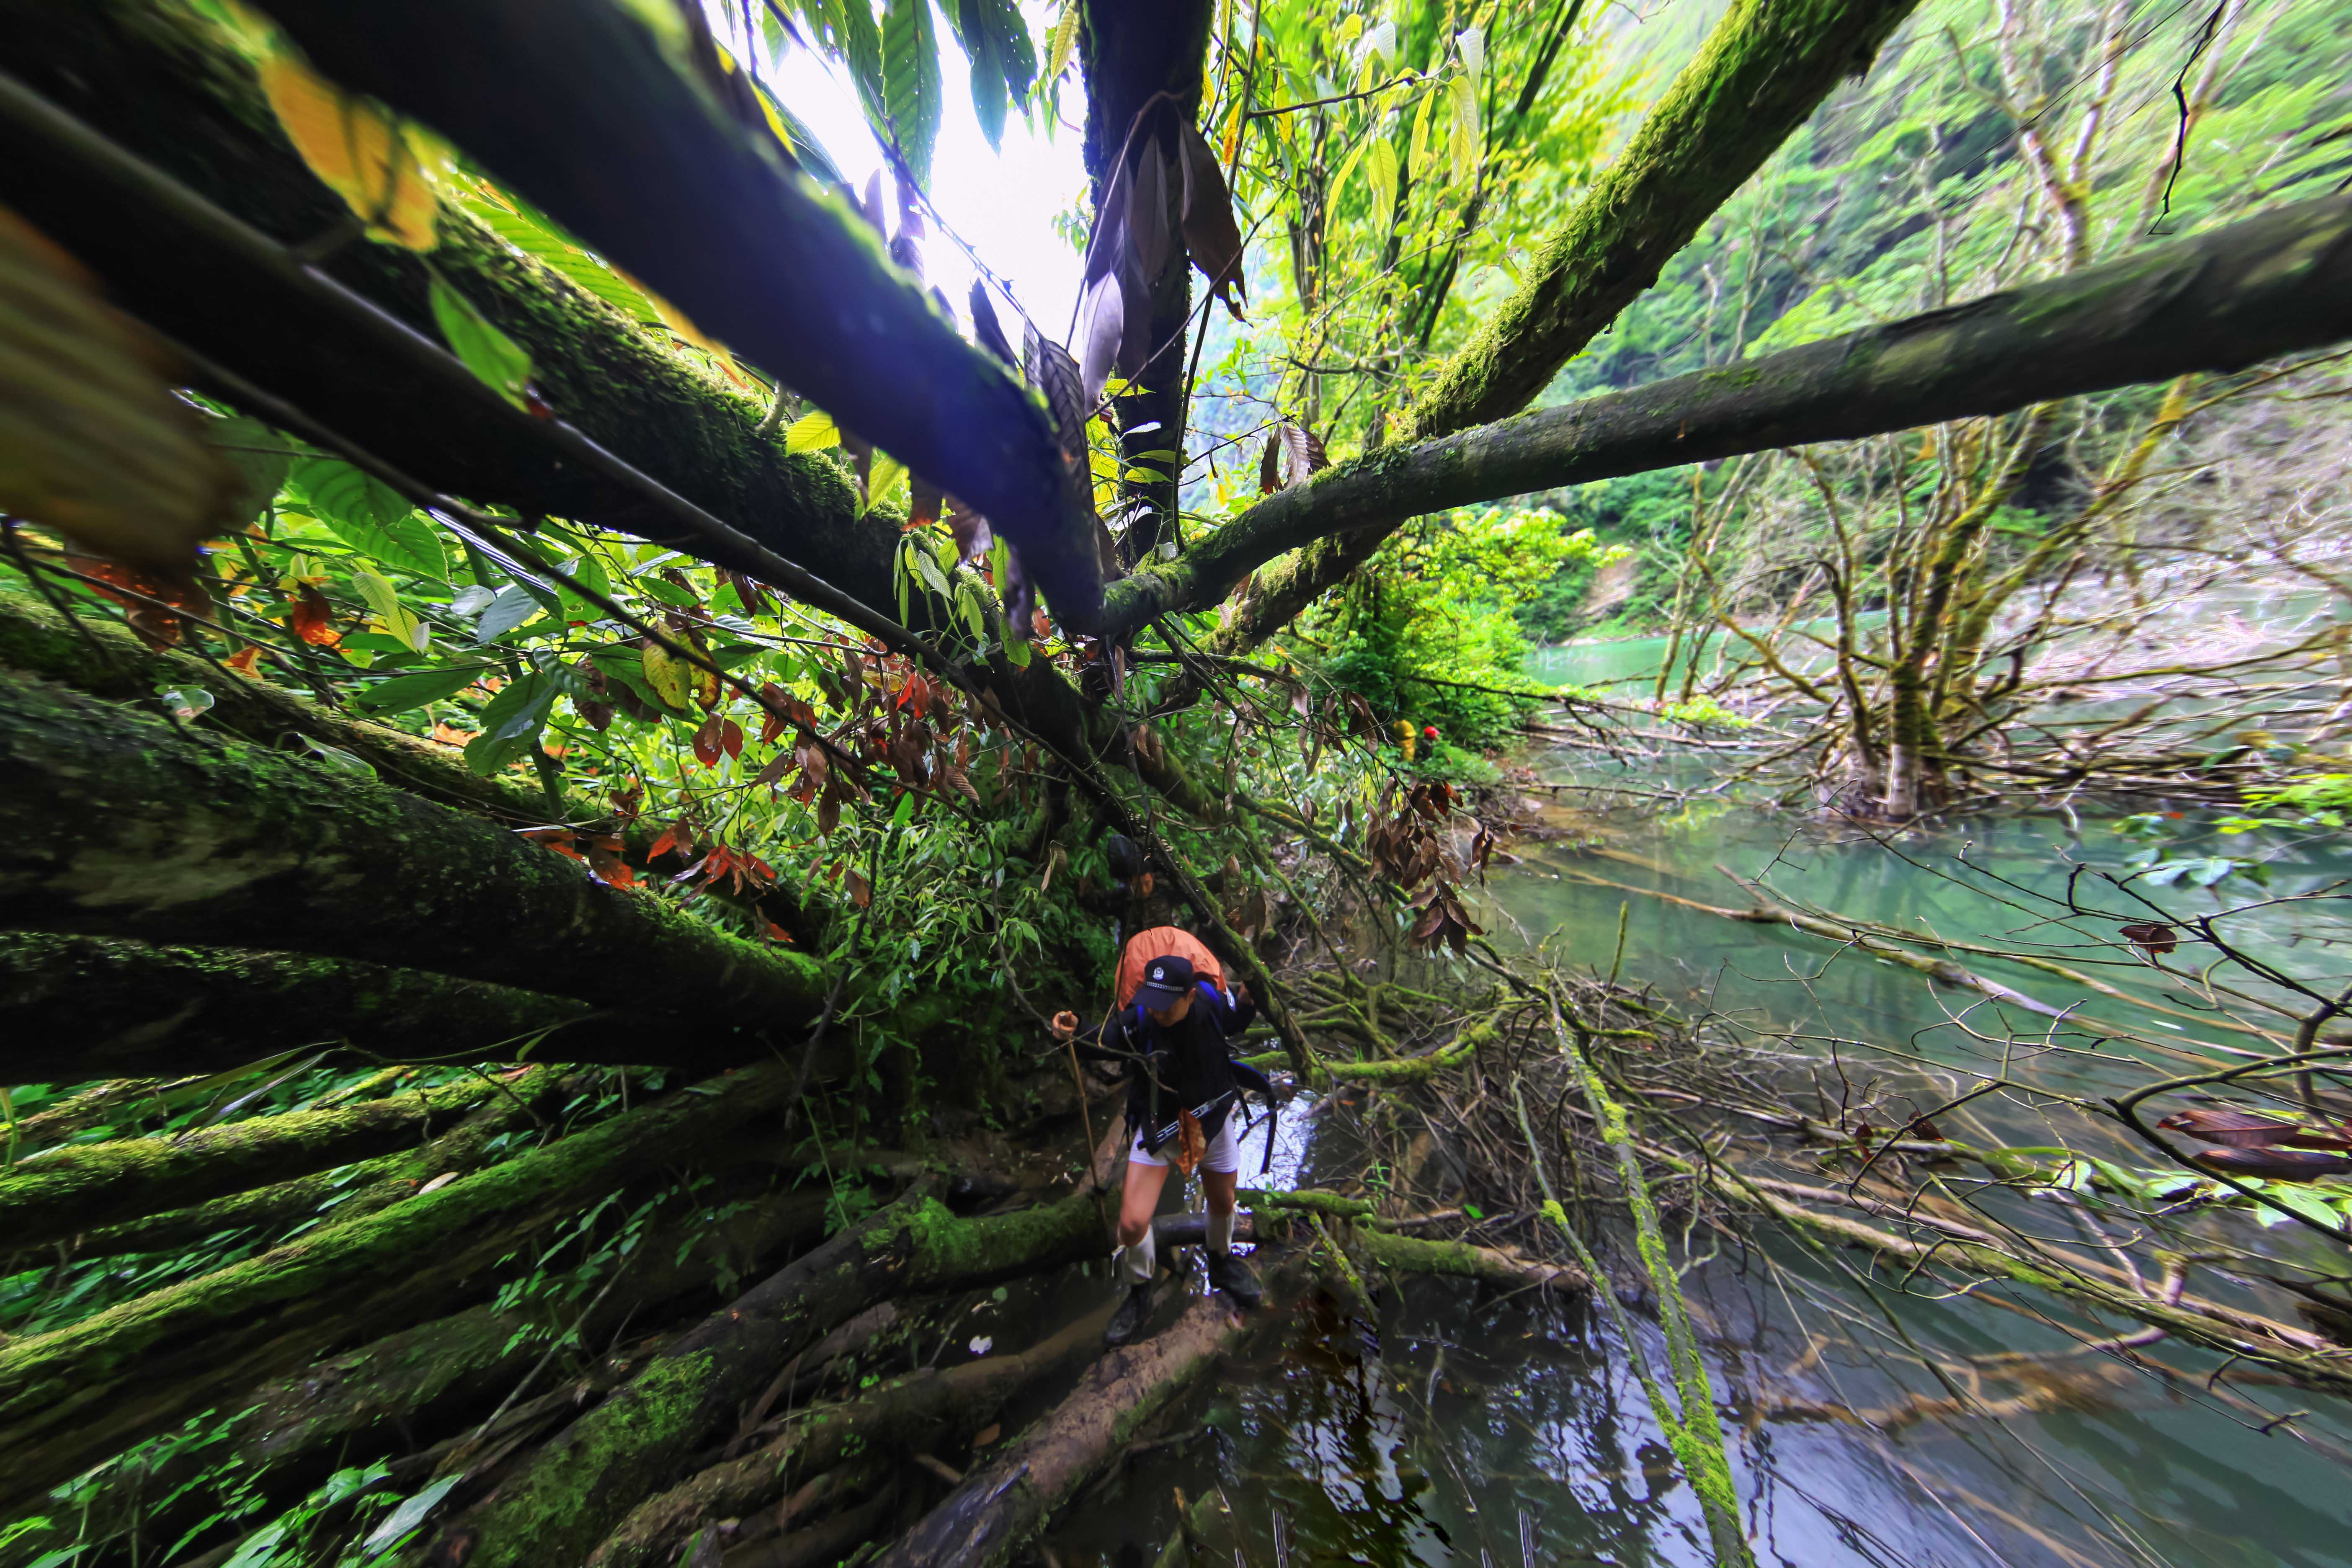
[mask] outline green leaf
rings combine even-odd
[[[674,606],[688,607],[698,603],[698,597],[692,591],[648,574],[635,580],[636,588],[647,596]]]
[[[861,515],[891,498],[906,485],[908,474],[904,464],[888,454],[877,451],[873,455],[866,503],[861,509]]]
[[[558,693],[556,686],[533,671],[509,681],[480,712],[481,731],[464,748],[467,764],[478,776],[489,777],[533,750]]]
[[[477,644],[488,643],[530,620],[545,607],[529,586],[517,583],[501,589],[483,611],[475,629]]]
[[[1035,74],[1035,53],[1018,12],[1010,0],[948,0],[948,13],[959,43],[970,61],[971,92],[977,121],[992,148],[999,146],[1008,106],[1024,97]]]
[[[1065,0],[1063,12],[1052,37],[1045,79],[1049,83],[1056,80],[1066,68],[1074,47],[1081,14],[1081,0]]]
[[[346,463],[323,458],[296,459],[288,483],[301,499],[305,514],[316,519],[344,543],[383,563],[438,581],[447,581],[447,564],[437,531],[396,491]]]
[[[1454,76],[1450,82],[1452,118],[1450,146],[1454,179],[1466,185],[1475,178],[1481,148],[1479,113],[1475,85],[1468,73]]]
[[[435,318],[453,353],[480,379],[518,407],[527,406],[525,393],[533,368],[528,353],[486,318],[473,303],[450,287],[436,269],[430,276],[430,302]]]
[[[387,633],[420,653],[426,651],[430,642],[430,628],[403,604],[393,583],[377,573],[364,570],[354,573],[354,584]]]
[[[353,699],[353,706],[362,711],[381,717],[409,710],[451,697],[480,679],[486,670],[482,665],[471,665],[419,671],[379,682]]]
[[[1349,183],[1356,169],[1377,137],[1372,137],[1360,142],[1343,162],[1329,188],[1328,203],[1331,209],[1336,210],[1339,205]]]
[[[1375,138],[1370,144],[1366,170],[1371,187],[1372,213],[1376,226],[1385,232],[1394,211],[1399,181],[1399,163],[1394,145],[1385,136]]]
[[[826,10],[827,20],[835,25],[835,42],[850,72],[866,115],[878,126],[885,124],[887,110],[884,85],[883,45],[870,8],[870,0],[832,0]]]
[[[785,434],[785,448],[788,453],[801,453],[836,446],[839,442],[839,431],[832,416],[822,412],[812,412],[803,416],[788,427]]]
[[[931,0],[888,0],[881,25],[885,130],[894,139],[904,160],[919,183],[929,183],[930,161],[940,119],[941,91],[937,43],[930,17]],[[855,10],[859,0],[851,0],[849,9]]]
[[[916,567],[925,586],[942,599],[950,599],[953,595],[950,584],[933,553],[918,540],[913,542],[911,551]]]
[[[461,1474],[444,1479],[404,1501],[374,1529],[362,1544],[362,1554],[372,1557],[393,1546],[400,1538],[423,1522],[434,1508],[465,1477]]]
[[[593,551],[583,551],[580,555],[565,563],[565,569],[583,588],[606,599],[613,597],[613,586],[606,566]],[[593,621],[603,618],[605,613],[598,605],[567,591],[563,595],[567,613],[576,606],[583,614],[567,614],[565,618]]]

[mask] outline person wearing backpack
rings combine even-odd
[[[1194,938],[1174,928],[1154,928],[1132,939],[1132,991],[1104,1027],[1079,1042],[1079,1018],[1066,1010],[1052,1019],[1053,1035],[1087,1058],[1121,1064],[1128,1077],[1127,1124],[1132,1134],[1118,1230],[1119,1274],[1126,1290],[1105,1337],[1114,1346],[1131,1339],[1149,1317],[1156,1262],[1151,1224],[1171,1163],[1187,1174],[1199,1168],[1207,1202],[1207,1260],[1211,1284],[1244,1307],[1255,1305],[1263,1294],[1249,1265],[1232,1252],[1237,1200],[1239,1100],[1244,1089],[1260,1094],[1271,1109],[1271,1086],[1255,1069],[1232,1059],[1231,1045],[1255,1016],[1255,1001],[1239,983],[1221,990],[1222,973]]]

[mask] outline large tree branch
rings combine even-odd
[[[299,240],[333,229],[344,209],[287,145],[246,61],[173,0],[123,0],[81,8],[0,0],[0,18],[21,47],[10,62],[74,121],[0,80],[0,195],[99,271],[120,303],[337,430],[360,434],[370,452],[450,493],[635,533],[772,581],[756,555],[688,531],[676,512],[573,449],[583,437],[779,554],[821,570],[826,581],[866,606],[890,601],[897,526],[880,513],[860,518],[842,472],[824,455],[788,456],[761,427],[761,410],[660,348],[634,324],[460,212],[444,210],[433,263],[528,350],[559,419],[539,421],[508,405],[431,342],[425,277],[415,256],[389,246],[352,245],[311,267],[270,236]],[[1056,671],[1034,661],[1021,702],[1055,751],[1074,757],[1104,752],[1103,729]],[[94,148],[78,120],[112,142]]]
[[[1397,442],[1424,441],[1514,414],[1539,393],[1563,364],[1655,280],[1664,266],[1844,78],[1861,74],[1916,0],[1738,0],[1643,121],[1622,153],[1546,245],[1521,286],[1450,360],[1394,434]],[[1294,617],[1370,556],[1387,529],[1348,537],[1317,539],[1300,555],[1265,573],[1214,644],[1219,652],[1243,651]]]
[[[2352,338],[2352,195],[2297,204],[2062,278],[1738,363],[1527,415],[1410,447],[1380,450],[1266,499],[1179,561],[1116,584],[1106,612],[1112,625],[1134,626],[1172,610],[1206,608],[1259,564],[1306,544],[1364,552],[1405,518],[1447,508],[1790,445],[1857,438],[2200,371],[2233,372],[2266,359]]]
[[[27,87],[194,199],[163,200],[139,167],[110,166],[33,107],[0,92],[0,197],[94,269],[123,308],[442,489],[473,500],[702,548],[642,494],[575,458],[537,421],[437,353],[425,268],[397,247],[351,242],[305,268],[283,249],[336,232],[348,212],[288,144],[248,64],[206,23],[173,0],[121,0],[86,6],[0,0],[0,22],[13,41],[8,67]],[[547,266],[520,254],[467,212],[444,205],[432,266],[531,355],[534,382],[561,421],[791,560],[817,564],[845,592],[869,604],[887,603],[893,531],[881,519],[859,519],[854,488],[826,454],[786,455],[781,436],[760,431],[764,409]],[[720,563],[759,574],[748,559]]]
[[[414,969],[308,954],[148,944],[47,932],[4,931],[0,943],[0,1081],[79,1082],[102,1077],[169,1076],[228,1070],[281,1053],[345,1045],[383,1060],[490,1063],[527,1058],[617,1065],[659,1065],[715,1070],[741,1063],[755,1049],[738,1030],[681,1028],[673,1014],[610,1011],[574,999]]]
[[[234,944],[410,964],[453,974],[705,1020],[713,1034],[731,1034],[748,1021],[786,1031],[814,1016],[823,1004],[826,981],[814,961],[733,938],[661,899],[592,881],[581,867],[478,818],[312,763],[204,733],[37,682],[0,678],[0,921],[154,941]],[[738,1035],[750,1056],[758,1035]]]
[[[672,58],[685,45],[658,36],[646,11],[609,0],[580,0],[560,6],[513,0],[276,0],[269,9],[329,75],[433,124],[568,227],[856,432],[984,513],[1013,542],[1062,617],[1084,625],[1100,599],[1086,482],[1064,460],[1042,402],[965,340],[838,197],[791,166],[764,132],[747,129]]]
[[[1843,79],[1860,76],[1916,0],[1738,0],[1643,121],[1621,154],[1543,248],[1519,288],[1447,362],[1435,383],[1407,414],[1401,439],[1423,440],[1509,416],[1539,394],[1560,367],[1656,279],[1662,268]]]

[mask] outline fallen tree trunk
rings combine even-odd
[[[713,1069],[742,1060],[745,1052],[731,1033],[708,1038],[656,1013],[604,1011],[587,1002],[438,973],[306,954],[149,944],[50,932],[0,931],[0,1080],[71,1082],[105,1075],[213,1073],[297,1049],[341,1046],[385,1061],[499,1063],[524,1058],[629,1067],[658,1055],[664,1065]]]
[[[211,1489],[189,1486],[232,1455],[239,1488],[288,1506],[337,1468],[403,1452],[460,1423],[478,1419],[542,1360],[555,1336],[573,1337],[580,1349],[538,1383],[551,1393],[576,1373],[569,1367],[596,1358],[596,1346],[628,1323],[648,1328],[659,1311],[724,1278],[752,1272],[822,1236],[827,1195],[815,1191],[777,1194],[714,1226],[694,1215],[649,1232],[604,1289],[547,1292],[518,1309],[489,1302],[405,1330],[231,1399],[238,1413],[205,1445],[162,1447],[116,1471],[86,1510],[100,1541],[135,1531],[146,1541],[176,1539],[217,1505]],[[83,1521],[70,1517],[9,1544],[32,1557],[74,1543]],[[576,1293],[589,1297],[583,1309],[569,1304]]]
[[[1581,1295],[1591,1292],[1591,1279],[1579,1268],[1548,1263],[1460,1241],[1415,1239],[1376,1228],[1362,1228],[1354,1233],[1353,1243],[1368,1260],[1391,1270],[1469,1279],[1509,1289],[1535,1287]]]
[[[447,492],[649,537],[759,577],[757,558],[693,532],[658,499],[557,438],[572,427],[762,547],[824,572],[826,583],[863,606],[891,602],[898,528],[883,511],[861,515],[844,473],[822,455],[789,457],[755,406],[659,348],[639,329],[458,210],[441,213],[433,265],[532,354],[536,384],[562,417],[540,421],[512,407],[436,346],[424,268],[398,247],[352,244],[313,265],[263,235],[305,241],[345,222],[346,210],[287,146],[246,58],[177,0],[119,0],[83,9],[0,0],[24,68],[48,103],[0,84],[0,196],[75,251],[131,310],[335,428],[364,433],[367,449]],[[1044,740],[1065,755],[1095,755],[1107,743],[1084,719],[1089,708],[1045,661],[1032,661],[1022,700]],[[334,288],[299,288],[295,280],[331,273]],[[93,153],[89,126],[121,145]],[[1141,758],[1145,781],[1160,787],[1161,765]],[[59,132],[54,103],[83,121]]]
[[[341,431],[364,433],[370,450],[473,500],[635,531],[661,528],[641,496],[551,448],[533,418],[476,381],[471,388],[383,350],[382,338],[343,310],[222,254],[202,227],[110,182],[19,121],[1,126],[0,197],[103,276],[118,304]],[[842,589],[873,605],[889,602],[889,530],[863,526],[853,481],[826,454],[787,454],[781,432],[761,430],[762,405],[549,267],[518,252],[467,210],[447,203],[436,216],[433,267],[531,356],[533,384],[562,417],[600,445],[791,559],[823,564]],[[168,0],[113,0],[84,6],[8,0],[0,12],[12,45],[9,66],[34,90],[243,222],[291,245],[341,230],[350,209],[303,164],[281,132],[247,58],[193,7]],[[317,269],[438,343],[423,260],[399,247],[354,242],[318,261]]]
[[[2352,196],[2300,203],[2041,283],[1741,363],[1543,410],[1413,447],[1380,449],[1267,498],[1174,563],[1143,569],[1113,587],[1105,620],[1129,627],[1172,610],[1205,608],[1275,555],[1320,541],[1362,557],[1405,518],[1447,508],[1761,450],[1886,433],[2201,371],[2228,371],[2352,337]],[[1288,591],[1263,574],[1251,601]],[[1278,622],[1253,621],[1252,641]]]
[[[887,1294],[964,1288],[1101,1256],[1108,1250],[1095,1194],[1083,1191],[1055,1203],[1007,1215],[958,1220],[929,1194],[909,1198],[848,1229],[757,1287],[669,1348],[637,1379],[537,1451],[490,1495],[441,1528],[438,1547],[419,1546],[408,1560],[421,1563],[435,1550],[463,1552],[469,1568],[545,1563],[584,1557],[647,1493],[672,1485],[695,1454],[730,1424],[780,1365],[833,1327]]]
[[[1861,75],[1916,0],[1740,0],[1716,24],[1696,57],[1678,74],[1617,158],[1570,213],[1512,295],[1442,368],[1437,380],[1404,416],[1398,442],[1429,440],[1516,413],[1548,384],[1559,367],[1616,318],[1732,195],[1847,77]],[[1283,626],[1370,557],[1394,524],[1345,535],[1328,534],[1260,574],[1212,645],[1218,653],[1242,652]]]
[[[1005,1561],[1172,1399],[1214,1363],[1247,1323],[1221,1294],[1192,1299],[1175,1323],[1145,1340],[1114,1349],[1093,1364],[1055,1410],[968,1475],[950,1496],[873,1562],[875,1568],[985,1568]]]
[[[1066,465],[1044,405],[927,300],[919,282],[888,264],[879,239],[778,157],[771,137],[730,117],[686,73],[644,19],[614,0],[583,0],[554,12],[524,0],[279,0],[271,12],[328,75],[425,120],[576,234],[856,433],[982,513],[1024,552],[1025,570],[1053,598],[1057,616],[1084,626],[1100,602],[1092,508],[1083,473]]]
[[[0,1175],[0,1232],[12,1247],[36,1247],[88,1229],[383,1154],[425,1140],[497,1091],[494,1085],[476,1078],[353,1105],[250,1119],[169,1137],[119,1139],[49,1149]]]
[[[414,1196],[426,1183],[478,1170],[500,1159],[506,1133],[526,1128],[553,1126],[552,1113],[582,1090],[582,1081],[542,1068],[525,1073],[450,1131],[418,1148],[183,1207],[173,1208],[76,1235],[70,1247],[74,1259],[178,1250],[223,1233],[256,1229],[276,1238],[312,1222],[321,1228],[350,1224]]]
[[[785,1495],[791,1478],[824,1472],[853,1454],[881,1448],[926,1450],[946,1440],[961,1444],[992,1420],[1007,1400],[1025,1387],[1066,1376],[1097,1354],[1113,1304],[1107,1304],[1019,1354],[985,1357],[942,1371],[924,1370],[887,1381],[850,1403],[813,1409],[792,1417],[780,1436],[750,1455],[709,1468],[639,1505],[588,1560],[588,1568],[663,1568],[706,1521],[745,1516]]]
[[[708,1061],[715,1041],[740,1041],[747,1058],[762,1034],[784,1031],[817,1013],[826,990],[814,962],[730,937],[659,899],[593,882],[577,864],[464,814],[245,743],[177,732],[165,721],[40,683],[0,679],[0,764],[12,782],[0,802],[0,921],[167,942],[224,942],[378,960],[388,957],[470,978],[541,987],[620,1007],[668,1009],[717,1023],[653,1031],[646,1054],[700,1034],[693,1057]],[[762,1021],[760,1034],[740,1026],[745,1017]]]
[[[71,626],[52,609],[0,588],[0,666],[24,670],[101,698],[135,704],[157,704],[157,693],[171,689],[203,690],[214,699],[201,722],[259,744],[276,748],[299,736],[348,752],[374,769],[380,779],[427,800],[477,813],[507,826],[548,823],[551,804],[542,790],[523,788],[506,776],[478,777],[464,763],[459,749],[329,710],[299,692],[260,679],[236,676],[220,665],[176,649],[149,649],[110,616],[84,614]],[[781,878],[746,902],[807,948],[821,943],[831,911],[823,900]],[[620,829],[623,858],[642,872],[659,829],[639,822]],[[576,824],[596,814],[573,810],[565,818]]]
[[[60,1330],[0,1346],[0,1507],[21,1500],[218,1398],[352,1339],[416,1321],[487,1273],[545,1217],[576,1211],[583,1201],[782,1103],[794,1092],[794,1074],[782,1064],[749,1068],[725,1085],[698,1085],[352,1223],[325,1227],[258,1257],[140,1298]]]
[[[71,626],[51,609],[0,590],[0,665],[35,674],[103,698],[124,702],[152,702],[164,689],[202,689],[215,700],[204,721],[264,745],[299,735],[337,747],[366,762],[382,778],[424,798],[514,824],[544,823],[549,809],[546,795],[499,777],[480,778],[468,770],[457,751],[383,725],[338,715],[285,688],[263,680],[238,678],[208,660],[175,649],[150,650],[117,622],[101,616],[84,616]]]

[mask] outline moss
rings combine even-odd
[[[254,1258],[150,1294],[62,1330],[0,1347],[0,1468],[20,1489],[38,1489],[221,1394],[239,1374],[239,1359],[266,1344],[278,1356],[315,1352],[365,1321],[356,1303],[379,1308],[410,1291],[442,1289],[512,1246],[512,1226],[551,1205],[569,1205],[685,1147],[716,1137],[789,1094],[793,1074],[781,1065],[747,1069],[720,1090],[695,1087],[355,1222],[326,1227]],[[111,1404],[108,1422],[83,1422],[86,1412]]]
[[[238,943],[393,959],[450,973],[562,992],[611,1005],[669,1007],[687,1016],[753,1016],[782,1026],[816,1012],[825,990],[817,963],[801,953],[762,948],[715,930],[671,903],[591,882],[574,864],[482,822],[377,784],[357,784],[307,761],[215,737],[177,735],[163,721],[35,682],[0,680],[0,752],[16,782],[0,809],[14,829],[9,899],[21,919],[155,940]]]
[[[411,1090],[385,1100],[235,1122],[168,1138],[119,1139],[52,1150],[35,1163],[0,1177],[0,1230],[13,1246],[30,1247],[160,1209],[181,1207],[219,1195],[383,1154],[482,1103],[495,1089],[481,1079],[467,1079],[429,1089]]]

